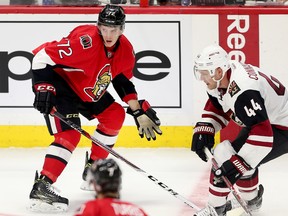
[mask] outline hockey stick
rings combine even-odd
[[[54,109],[49,113],[53,116],[55,116],[63,122],[83,135],[94,143],[102,148],[114,156],[127,164],[135,170],[141,173],[147,177],[156,184],[167,191],[172,195],[177,198],[190,207],[196,209],[197,211],[201,209],[185,198],[162,182],[150,174],[149,174],[123,157],[120,155],[115,151],[101,142],[84,130],[79,126],[71,121],[67,119],[61,114]]]
[[[238,202],[244,210],[248,216],[249,215],[252,216],[251,212],[250,211],[248,208],[247,203],[243,200],[239,194],[235,189],[229,180],[226,176],[222,176],[221,175],[222,179],[230,190],[233,195]],[[215,170],[219,169],[218,163],[217,162],[211,153],[208,148],[205,147],[205,154],[206,154],[209,159],[210,157],[213,166]]]

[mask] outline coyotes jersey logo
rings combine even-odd
[[[235,94],[236,94],[241,90],[235,81],[233,80],[229,86],[228,92],[232,98]]]
[[[110,65],[108,64],[104,66],[99,73],[95,84],[93,88],[92,87],[88,87],[84,89],[85,93],[94,101],[98,101],[106,91],[112,79],[111,76],[110,69]]]

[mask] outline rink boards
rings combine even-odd
[[[139,138],[132,116],[127,116],[117,144],[118,146],[137,147],[190,147],[193,127],[199,119],[207,97],[202,83],[196,81],[193,76],[193,60],[199,51],[209,44],[218,43],[226,49],[232,58],[260,66],[274,75],[284,84],[288,85],[288,79],[287,72],[288,68],[286,35],[288,35],[288,8],[280,7],[173,7],[153,7],[149,8],[125,7],[127,15],[127,21],[124,34],[129,38],[134,47],[136,55],[136,65],[134,71],[134,81],[140,99],[146,98],[155,109],[162,123],[163,135],[155,142],[149,142]],[[0,49],[0,147],[6,147],[11,146],[22,147],[46,146],[53,139],[48,134],[43,117],[32,107],[34,96],[31,89],[31,62],[33,57],[31,51],[44,42],[59,39],[69,33],[74,27],[84,24],[94,24],[100,8],[70,8],[51,7],[47,8],[35,7],[18,8],[0,7],[0,22],[1,32]],[[82,123],[87,130],[93,132],[97,123],[96,121],[88,122],[84,118]],[[233,136],[233,132],[226,133],[217,134],[217,140],[228,137]],[[116,101],[125,106],[110,86],[109,90],[115,97]],[[87,146],[90,142],[83,137],[80,146]],[[233,131],[237,132],[238,128]]]

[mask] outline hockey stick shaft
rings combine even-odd
[[[200,208],[185,198],[162,182],[153,176],[126,159],[119,154],[111,148],[107,146],[84,130],[79,126],[71,121],[67,119],[60,113],[54,109],[49,113],[53,116],[55,116],[63,122],[80,133],[81,134],[90,140],[95,144],[99,146],[114,156],[127,164],[131,167],[138,172],[142,173],[144,175],[150,180],[152,181],[163,189],[170,193],[172,195],[180,200],[188,206],[197,210],[197,211],[201,209]]]
[[[248,208],[247,203],[243,200],[239,194],[235,189],[232,184],[226,176],[221,176],[222,179],[227,186],[228,187],[235,198],[239,203],[246,213],[247,214],[251,216],[253,216]],[[215,170],[219,169],[218,163],[217,162],[211,153],[208,149],[209,148],[205,148],[205,154],[211,159],[212,165],[213,166]]]

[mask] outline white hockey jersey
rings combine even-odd
[[[282,85],[278,79],[271,75],[264,72],[259,68],[248,64],[244,64],[236,61],[231,61],[231,70],[227,71],[230,81],[227,89],[221,89],[209,90],[207,91],[209,98],[202,115],[202,121],[211,122],[214,126],[216,131],[218,131],[227,125],[230,118],[240,125],[250,128],[250,133],[245,143],[238,153],[252,168],[256,167],[265,156],[271,151],[273,144],[273,133],[271,124],[288,131],[288,98],[287,89]]]

